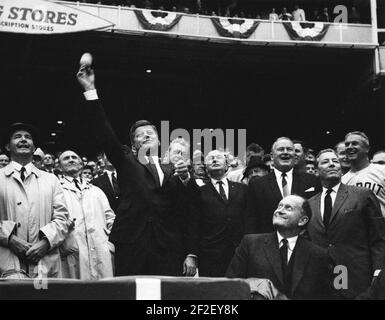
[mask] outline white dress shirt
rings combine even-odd
[[[160,166],[159,161],[159,157],[157,156],[152,156],[152,158],[154,162],[155,166],[157,170],[158,176],[161,187],[164,179],[164,174]],[[145,156],[146,160],[149,161],[149,157],[147,156]]]
[[[295,248],[296,243],[298,238],[298,235],[290,238],[286,238],[288,242],[288,254],[287,256],[288,260],[287,262],[291,261],[290,260],[290,258]],[[283,237],[282,237],[280,233],[277,231],[278,241],[279,247],[280,249],[283,244],[281,240],[285,238]]]
[[[32,173],[32,168],[33,164],[31,163],[29,163],[23,167],[25,167],[25,172],[24,177],[25,175],[25,181],[26,181],[28,176]],[[13,161],[11,161],[11,163],[14,169],[18,172],[18,177],[19,175],[20,180],[22,180],[20,175],[21,169],[23,166],[17,162]]]
[[[287,185],[288,189],[290,195],[292,190],[293,174],[293,169],[292,169],[287,172],[286,171],[286,176],[285,178],[287,182]],[[282,172],[274,168],[275,177],[282,196],[283,196],[282,179]]]
[[[116,179],[117,177],[117,173],[116,171],[112,171],[107,170],[103,171],[106,172],[108,176],[110,182],[113,187],[112,176],[113,173],[115,176]]]
[[[321,195],[320,204],[320,210],[322,219],[323,219],[324,213],[324,202],[327,190],[328,190],[327,188],[323,187],[323,190]],[[332,208],[334,205],[337,194],[338,191],[341,183],[338,183],[337,185],[332,188],[332,193],[331,191],[330,195],[332,202]]]
[[[219,184],[216,182],[221,181],[224,183],[222,185],[224,189],[226,196],[227,199],[229,199],[229,188],[228,181],[225,177],[220,180],[218,180],[211,178],[211,181],[218,193],[220,194]]]

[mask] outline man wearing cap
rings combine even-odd
[[[115,245],[115,263],[117,276],[128,275],[160,275],[179,276],[183,275],[192,276],[196,271],[196,264],[197,246],[196,242],[186,239],[186,235],[196,234],[198,230],[183,231],[196,225],[187,223],[190,214],[191,190],[195,185],[189,177],[187,163],[182,160],[175,164],[174,168],[169,164],[159,163],[157,153],[160,144],[157,131],[154,125],[145,120],[137,121],[130,129],[131,148],[122,145],[119,141],[106,117],[95,88],[95,75],[90,66],[82,65],[77,75],[79,83],[83,87],[86,100],[86,107],[94,133],[103,147],[108,158],[117,170],[117,176],[120,193],[120,199],[116,219],[111,232],[110,239]]]
[[[11,125],[7,133],[6,148],[9,152],[11,157],[11,163],[6,167],[0,170],[0,273],[4,275],[12,272],[25,273],[31,277],[35,277],[39,274],[44,277],[61,277],[60,257],[58,247],[64,240],[68,233],[68,213],[62,189],[58,180],[55,176],[37,169],[32,163],[33,154],[35,150],[36,130],[32,126],[21,123]]]
[[[43,168],[43,160],[45,155],[43,151],[39,148],[37,148],[33,155],[33,163],[36,168],[41,169]]]
[[[254,179],[262,177],[266,175],[270,172],[270,168],[266,165],[265,164],[261,158],[257,156],[252,156],[250,159],[248,164],[244,171],[243,177],[241,181],[243,183],[247,185]]]

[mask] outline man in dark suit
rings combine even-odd
[[[225,176],[228,168],[227,159],[224,152],[217,150],[212,150],[206,157],[205,161],[206,169],[210,178],[209,182],[200,188],[200,221],[199,225],[200,237],[200,248],[198,257],[199,261],[199,275],[210,277],[224,277],[227,268],[236,248],[239,244],[244,233],[245,219],[244,212],[246,204],[247,187],[243,184],[230,181]]]
[[[294,165],[294,145],[291,139],[284,137],[280,137],[274,143],[272,147],[271,153],[274,165],[274,170],[267,175],[251,182],[248,187],[247,208],[247,218],[248,220],[246,233],[263,233],[273,231],[272,220],[272,214],[276,208],[280,200],[285,196],[292,194],[297,194],[307,199],[316,194],[321,188],[319,180],[313,175],[305,173],[301,173],[293,169]]]
[[[331,280],[327,254],[321,249],[300,235],[311,218],[311,211],[307,200],[299,196],[289,195],[282,199],[273,215],[273,226],[278,231],[267,234],[256,234],[246,235],[242,240],[226,272],[226,276],[232,278],[259,278],[257,279],[248,279],[252,290],[267,299],[283,298],[296,299],[324,299],[330,297],[330,291]],[[261,285],[261,279],[267,280],[268,286]]]
[[[113,166],[109,161],[107,157],[103,154],[99,157],[98,162],[103,163],[104,170],[103,174],[92,180],[91,183],[96,186],[100,188],[106,195],[110,205],[115,213],[117,208],[120,193],[119,188],[117,181],[117,177],[115,168]]]
[[[82,65],[77,75],[79,83],[83,87],[86,100],[86,109],[96,137],[102,144],[106,154],[116,169],[119,187],[121,194],[116,218],[110,236],[110,241],[115,244],[115,263],[117,276],[128,275],[161,275],[180,276],[184,274],[190,276],[194,275],[196,271],[197,244],[185,237],[195,234],[198,230],[187,230],[197,225],[189,221],[192,217],[189,210],[190,192],[187,162],[182,160],[175,164],[174,168],[169,164],[160,164],[156,155],[160,144],[156,128],[149,122],[145,120],[137,121],[130,129],[131,148],[121,145],[105,115],[104,110],[98,98],[95,86],[95,75],[90,65]]]
[[[318,162],[318,169],[324,190],[309,200],[313,215],[308,228],[309,236],[314,243],[327,249],[329,255],[335,264],[346,268],[347,274],[339,274],[346,278],[346,285],[342,282],[336,287],[338,298],[350,299],[354,298],[369,288],[372,281],[384,267],[385,261],[385,221],[381,214],[378,200],[371,190],[354,186],[348,186],[341,183],[341,166],[335,151],[331,149],[325,149],[320,152],[317,158]]]

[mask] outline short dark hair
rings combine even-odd
[[[89,169],[91,172],[92,175],[94,172],[93,167],[89,165],[84,165],[82,170],[84,170]]]
[[[130,131],[130,141],[132,146],[134,144],[135,132],[137,128],[145,126],[150,126],[154,129],[159,137],[157,129],[150,121],[146,120],[138,120],[131,126]]]
[[[308,150],[307,146],[305,142],[300,140],[294,139],[293,142],[293,144],[300,144],[302,146],[304,154],[306,154]]]
[[[328,148],[326,149],[324,149],[319,152],[316,157],[317,162],[318,164],[318,160],[321,154],[322,155],[324,153],[331,152],[335,154],[336,154],[336,151],[334,149]]]
[[[258,144],[253,142],[248,145],[246,150],[249,151],[256,153],[264,152],[264,149]]]

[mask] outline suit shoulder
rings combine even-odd
[[[249,184],[249,186],[254,187],[258,187],[266,185],[274,174],[273,172],[257,179],[253,179]],[[274,178],[275,180],[275,175]]]
[[[303,238],[300,239],[307,245],[309,252],[317,256],[325,258],[326,256],[327,258],[327,253],[325,249],[317,245],[313,242],[307,239]]]
[[[246,191],[247,189],[247,185],[243,184],[244,183],[229,181],[229,184],[231,184],[235,187],[241,190]]]
[[[360,196],[365,197],[374,196],[374,193],[368,188],[360,187],[353,185],[344,185],[344,187],[346,187],[349,193],[354,194],[355,197]]]
[[[35,170],[37,170],[40,176],[43,177],[48,180],[54,181],[56,181],[54,182],[59,181],[59,180],[55,174],[44,171],[36,168]]]
[[[251,243],[263,241],[268,240],[271,236],[271,234],[269,233],[265,233],[263,234],[248,234],[243,237],[243,241],[247,243]]]

